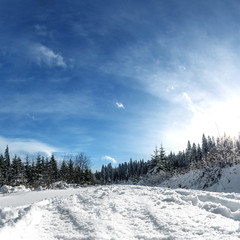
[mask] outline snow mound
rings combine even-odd
[[[236,165],[234,166],[225,168],[222,170],[222,174],[221,177],[217,183],[207,189],[211,191],[222,192],[235,192],[240,193],[240,165]]]
[[[235,192],[240,193],[240,165],[236,165],[231,167],[227,167],[222,169],[218,167],[214,168],[209,168],[202,170],[196,170],[190,171],[185,174],[180,174],[172,177],[162,182],[159,186],[163,187],[174,188],[182,188],[200,190],[202,189],[210,191],[221,192]]]
[[[69,187],[69,186],[66,182],[62,181],[57,181],[59,182],[52,183],[50,187],[52,189],[68,189]]]
[[[5,185],[0,188],[0,193],[5,194],[10,193],[14,193],[25,192],[32,191],[28,188],[27,188],[23,185],[18,186],[14,187],[8,186],[9,185]]]

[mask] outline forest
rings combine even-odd
[[[188,141],[186,149],[177,153],[171,152],[167,154],[162,146],[156,147],[150,160],[132,160],[122,163],[117,166],[113,167],[111,163],[102,166],[101,170],[97,171],[93,174],[90,167],[90,159],[84,152],[80,153],[75,156],[66,157],[65,159],[57,160],[53,154],[50,158],[38,154],[35,158],[31,158],[27,155],[23,162],[20,157],[15,155],[11,160],[8,145],[6,148],[4,154],[0,154],[0,186],[7,185],[16,186],[22,184],[28,187],[36,188],[40,186],[45,187],[50,187],[53,182],[62,181],[81,185],[86,184],[101,184],[124,183],[129,182],[136,183],[142,178],[148,174],[159,174],[166,173],[171,176],[180,173],[185,173],[193,169],[206,169],[220,167],[230,166],[240,162],[240,139],[224,136],[215,140],[214,137],[207,137],[203,134],[201,144],[192,144]]]
[[[214,138],[209,136],[207,137],[203,134],[201,144],[192,144],[188,141],[186,149],[177,153],[177,154],[171,151],[168,155],[161,144],[160,148],[156,147],[150,160],[146,162],[142,161],[132,161],[130,158],[130,162],[121,164],[117,167],[113,168],[110,163],[106,166],[102,166],[101,171],[95,174],[97,180],[104,184],[107,183],[117,183],[130,180],[136,183],[142,177],[147,174],[161,174],[165,173],[169,176],[173,176],[174,174],[185,173],[194,169],[204,169],[208,171],[217,167],[221,169],[227,166],[231,166],[240,162],[240,136],[238,139],[229,137],[227,137],[225,133],[223,137]]]
[[[27,155],[24,162],[22,162],[21,158],[15,155],[11,161],[9,151],[8,145],[3,156],[3,154],[0,155],[0,186],[4,185],[8,185],[15,186],[22,184],[28,187],[36,188],[40,186],[43,187],[50,187],[51,184],[57,181],[64,181],[68,183],[83,184],[94,184],[93,175],[89,167],[90,161],[89,157],[84,153],[80,153],[74,157],[71,156],[64,159],[61,162],[56,160],[54,154],[50,158],[38,154],[37,157],[30,160],[29,156]]]

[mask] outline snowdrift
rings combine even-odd
[[[14,187],[6,185],[2,186],[0,189],[0,193],[4,194],[13,193],[21,192],[25,192],[32,191],[28,188],[27,188],[23,185],[18,186]]]
[[[235,165],[235,166],[223,168],[223,169],[218,168],[206,170],[197,170],[191,171],[185,174],[174,176],[169,179],[162,182],[159,186],[163,187],[174,188],[181,188],[201,190],[203,189],[205,190],[219,192],[233,192],[240,193],[240,165]]]

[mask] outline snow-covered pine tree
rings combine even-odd
[[[186,152],[186,165],[187,167],[190,166],[190,165],[192,161],[192,147],[190,141],[188,140]]]
[[[60,168],[60,176],[63,181],[67,181],[68,177],[67,175],[68,171],[68,168],[66,163],[64,159],[63,161]]]
[[[208,143],[207,139],[203,133],[202,140],[202,157],[205,159],[207,157],[208,149]]]
[[[50,173],[51,183],[52,183],[58,180],[58,172],[57,163],[53,154],[52,155],[49,163],[50,169]]]
[[[24,167],[23,165],[20,157],[18,157],[15,155],[12,161],[10,175],[10,182],[12,186],[15,186],[23,183],[24,174],[23,170],[24,172]]]
[[[5,181],[4,176],[4,158],[2,154],[0,156],[0,188],[4,183],[4,179]]]
[[[3,174],[5,181],[4,179],[4,184],[9,184],[10,176],[10,158],[8,145],[5,150],[4,159],[4,167]]]

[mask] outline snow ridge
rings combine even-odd
[[[200,190],[204,189],[204,190],[220,192],[235,192],[240,193],[240,164],[229,167],[221,168],[215,168],[211,169],[211,168],[206,171],[206,169],[201,170],[197,169],[192,171],[190,171],[185,174],[180,174],[172,177],[162,182],[158,185],[162,187],[175,188],[180,188]]]

